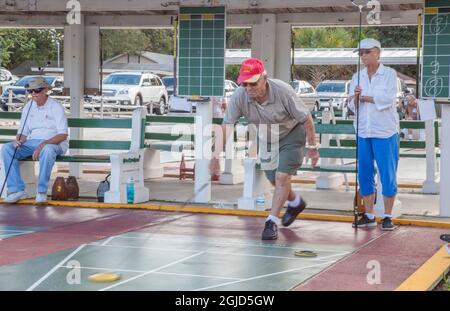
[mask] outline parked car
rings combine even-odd
[[[351,80],[326,80],[319,83],[316,88],[319,98],[319,109],[322,110],[325,108],[329,108],[331,102],[335,109],[341,110],[347,106],[348,100],[348,93]]]
[[[319,108],[319,96],[313,86],[306,81],[300,80],[295,80],[292,82],[293,86],[293,87],[299,98],[301,98],[306,106],[311,110],[309,111],[318,110]]]
[[[3,87],[3,90],[0,102],[2,110],[7,110],[7,104],[9,101],[9,95],[11,90],[13,96],[12,103],[23,103],[24,101],[22,97],[26,97],[25,85],[36,75],[27,75],[18,80],[12,85],[7,86]],[[49,75],[43,76],[47,82],[53,87],[49,94],[58,96],[62,95],[64,85],[63,78],[59,76]]]
[[[108,101],[122,105],[137,106],[146,106],[149,113],[163,114],[168,112],[168,97],[166,88],[160,78],[156,75],[151,73],[135,72],[118,72],[108,75],[102,82],[102,94]]]
[[[224,93],[227,103],[231,97],[236,89],[239,87],[234,81],[230,80],[225,80],[224,85]]]
[[[397,110],[400,112],[404,112],[404,110],[406,106],[406,96],[409,92],[408,86],[407,85],[403,79],[397,78]]]
[[[174,92],[174,77],[168,76],[164,77],[161,78],[161,79],[163,83],[166,88],[168,96],[171,96]]]
[[[14,79],[15,76],[9,71],[6,68],[0,67],[0,87],[1,87],[14,84],[15,80]]]
[[[172,93],[169,100],[169,111],[178,112],[196,112],[196,101],[188,101],[186,97],[180,96],[175,97]],[[239,87],[236,83],[231,80],[224,80],[224,96],[227,102],[229,101],[235,90]]]

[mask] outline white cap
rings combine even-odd
[[[381,45],[379,41],[375,39],[371,38],[368,38],[361,40],[359,49],[368,49],[375,48],[375,47],[381,50]],[[354,52],[358,52],[358,48],[353,51]]]

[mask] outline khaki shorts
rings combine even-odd
[[[303,124],[299,124],[294,127],[288,135],[279,141],[278,164],[278,168],[271,170],[266,170],[264,171],[267,178],[272,184],[275,184],[276,172],[281,172],[286,173],[290,175],[296,175],[297,171],[300,167],[302,163],[304,154],[304,148],[306,140],[306,136]]]

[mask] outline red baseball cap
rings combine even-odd
[[[265,71],[263,62],[260,60],[256,58],[250,58],[242,62],[239,73],[239,76],[237,80],[238,84],[242,84],[243,82],[247,82],[252,83],[256,82],[264,72]]]

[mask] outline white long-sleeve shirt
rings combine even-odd
[[[361,96],[366,96],[373,97],[375,103],[360,101],[359,112],[359,136],[363,138],[387,138],[399,132],[399,119],[396,106],[397,86],[397,74],[395,70],[380,64],[377,71],[370,80],[367,71],[366,67],[360,71],[360,85],[362,89]],[[354,96],[354,92],[357,85],[357,73],[355,73],[350,84],[349,96]],[[353,98],[348,106],[352,111],[356,111]],[[356,130],[356,119],[355,117],[354,125]]]

